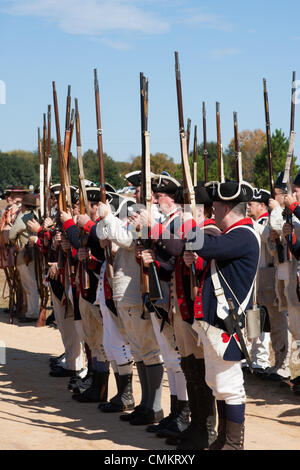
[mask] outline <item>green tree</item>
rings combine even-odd
[[[251,183],[254,181],[254,161],[257,154],[261,152],[263,148],[266,144],[266,136],[264,132],[259,129],[255,129],[254,131],[246,130],[239,132],[239,143],[240,151],[242,155],[242,169],[243,179]],[[228,173],[228,177],[234,179],[236,178],[235,157],[235,143],[233,138],[228,147],[227,151]]]
[[[279,172],[284,171],[287,151],[289,142],[287,137],[286,137],[281,129],[280,130],[276,129],[271,138],[272,152],[272,158],[273,176],[275,181]],[[267,145],[265,145],[260,153],[257,154],[254,161],[254,183],[257,187],[266,189],[270,189],[269,179],[268,162]],[[293,174],[295,175],[298,170],[299,172],[299,167],[294,162]],[[295,156],[294,161],[297,160]]]
[[[104,153],[103,155],[104,161],[104,165],[105,181],[110,184],[117,189],[124,186],[124,181],[120,174],[118,165],[111,157]],[[92,150],[90,149],[84,153],[83,157],[83,161],[85,176],[85,178],[90,180],[99,185],[99,164],[98,155]]]
[[[175,175],[178,169],[179,165],[175,163],[173,158],[164,153],[156,153],[150,155],[151,171],[156,174],[160,174],[163,170],[167,172],[173,177],[177,177]],[[133,171],[141,170],[141,156],[136,156],[131,159],[130,165],[126,165],[123,169],[122,173],[123,177],[126,173]]]
[[[35,159],[34,153],[25,152],[23,151],[16,150],[6,153],[0,152],[0,187],[3,191],[8,185],[15,185],[27,187],[30,185],[37,185],[39,176],[38,162]]]
[[[207,154],[208,176],[208,181],[214,181],[218,180],[218,152],[217,143],[213,141],[207,143],[207,148],[208,156]],[[204,181],[204,152],[203,143],[197,147],[197,181]],[[226,148],[223,152],[223,157],[224,173],[225,177],[229,178],[231,176],[229,171],[228,164],[227,152]],[[193,152],[190,152],[189,159],[192,177],[193,179]],[[182,180],[182,167],[180,163],[177,173],[177,178]]]

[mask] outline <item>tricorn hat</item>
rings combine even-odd
[[[282,190],[285,191],[287,190],[287,186],[286,183],[283,183],[284,172],[283,171],[279,173],[276,180],[274,184],[274,187]]]
[[[71,202],[72,204],[76,204],[77,203],[79,198],[78,190],[79,189],[74,186],[70,186],[71,198]],[[61,184],[55,184],[50,187],[50,192],[54,194],[58,200],[59,195],[61,191]]]
[[[86,187],[87,199],[91,202],[100,202],[101,200],[101,194],[100,189],[99,187],[89,186],[90,187]]]
[[[300,187],[300,171],[299,171],[296,176],[293,182],[293,185],[296,186]]]
[[[136,204],[136,200],[132,198],[124,196],[121,196],[120,194],[113,192],[107,192],[107,201],[109,202],[113,215],[118,216],[120,216],[121,211],[125,218],[127,215],[128,207],[132,206]],[[125,208],[126,206],[126,210],[125,212]]]
[[[252,200],[253,196],[253,190],[252,186],[248,183],[244,181],[240,182],[232,181],[221,183],[217,181],[206,183],[205,187],[207,191],[209,198],[213,201],[228,202],[237,204],[243,202],[248,202]]]
[[[139,170],[135,171],[133,171],[125,175],[126,180],[135,187],[140,186],[141,186],[141,171]]]
[[[270,197],[271,197],[271,193],[265,189],[253,188],[253,196],[252,201],[255,202],[263,203],[266,205],[268,205]]]
[[[178,188],[180,187],[180,183],[175,179],[169,176],[164,175],[160,174],[162,175],[154,175],[152,179],[152,188],[153,192],[158,193],[163,193],[171,195],[176,195],[174,194],[178,193]]]
[[[209,195],[206,186],[205,188],[205,183],[201,181],[198,181],[197,185],[194,189],[195,193],[195,200],[196,204],[198,204],[211,205],[213,202]]]

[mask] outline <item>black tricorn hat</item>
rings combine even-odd
[[[255,202],[263,203],[266,205],[268,205],[270,197],[271,197],[271,193],[265,189],[253,188],[253,196],[252,201]]]
[[[99,187],[89,186],[91,187],[86,187],[87,199],[91,202],[100,202],[101,200],[101,194],[100,189]]]
[[[140,186],[141,186],[141,171],[139,170],[135,171],[133,171],[129,173],[126,174],[125,177],[130,184],[135,187]]]
[[[243,202],[248,202],[252,200],[253,196],[253,190],[252,186],[248,183],[243,181],[241,182],[232,181],[221,183],[217,181],[206,183],[205,187],[207,191],[209,198],[213,201],[227,202],[237,204]]]
[[[79,198],[78,190],[79,189],[74,186],[70,186],[71,198],[71,202],[72,204],[76,204],[77,203]],[[58,200],[59,195],[61,191],[61,184],[57,183],[59,184],[55,184],[50,187],[50,192],[54,194]]]
[[[286,183],[283,183],[284,172],[283,171],[279,173],[276,180],[274,184],[274,187],[282,190],[285,191],[287,190],[287,186]]]
[[[175,179],[169,176],[163,175],[154,175],[152,179],[152,188],[153,192],[158,193],[163,193],[171,195],[176,195],[180,186],[180,183]]]
[[[199,180],[196,187],[194,187],[195,195],[195,200],[196,204],[212,205],[213,202],[208,193],[207,188],[203,185],[205,185],[205,183]]]
[[[112,213],[116,216],[118,216],[121,212],[121,215],[127,216],[128,207],[132,206],[136,204],[136,200],[132,198],[124,196],[121,196],[120,194],[113,192],[107,192],[106,197],[107,195],[107,200],[109,203],[111,207]],[[126,209],[125,211],[125,207],[126,205]]]
[[[300,171],[299,171],[296,176],[293,182],[294,185],[300,187]]]

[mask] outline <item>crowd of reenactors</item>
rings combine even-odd
[[[127,182],[136,188],[135,197],[122,196],[107,184],[107,203],[100,202],[100,188],[92,184],[85,185],[90,215],[79,213],[77,187],[71,187],[72,212],[58,210],[60,185],[51,186],[51,216],[42,221],[39,216],[39,195],[16,187],[8,188],[4,195],[8,206],[2,211],[0,224],[1,262],[9,287],[11,316],[21,323],[31,323],[42,326],[54,321],[60,333],[64,351],[63,355],[50,359],[50,377],[69,377],[70,399],[83,403],[96,403],[101,413],[120,413],[116,418],[135,426],[146,426],[145,431],[154,434],[179,450],[241,450],[244,446],[245,412],[246,396],[244,382],[245,374],[252,372],[265,381],[276,381],[288,384],[292,393],[300,395],[300,316],[298,260],[300,253],[300,173],[295,177],[292,195],[288,195],[282,172],[275,181],[275,199],[266,190],[252,187],[248,182],[200,183],[194,188],[197,207],[196,217],[184,208],[181,183],[166,173],[151,176],[152,200],[150,214],[139,205],[140,199],[141,173],[137,171],[126,175]],[[142,278],[154,264],[163,295],[155,301],[141,289]],[[162,385],[165,371],[167,375],[170,395],[170,412],[165,417],[162,408]],[[46,319],[41,317],[41,284],[49,290]],[[137,371],[141,392],[140,403],[135,402],[132,383],[134,366]],[[109,392],[109,378],[113,372],[118,392],[112,398]],[[38,279],[41,269],[36,266],[42,259],[46,269],[42,270],[42,284]],[[292,216],[292,223],[287,223],[284,214],[287,208]],[[146,243],[142,235],[144,227],[149,238]],[[196,281],[196,292],[190,287]]]

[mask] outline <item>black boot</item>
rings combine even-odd
[[[139,405],[135,407],[134,411],[130,413],[126,413],[122,415],[120,415],[120,420],[128,422],[130,422],[131,419],[135,419],[139,414],[144,414],[146,409],[148,392],[147,376],[146,367],[143,361],[138,361],[137,363],[136,361],[136,366],[139,378],[141,389],[141,401]]]
[[[119,416],[120,420],[127,422],[129,422],[133,419],[134,419],[141,414],[144,414],[146,409],[145,407],[140,404],[141,405],[136,406],[132,412],[130,413],[123,414]]]
[[[182,359],[181,366],[186,378],[189,403],[191,414],[191,422],[187,429],[180,434],[177,446],[177,450],[203,450],[208,448],[216,438],[215,426],[216,424],[216,417],[215,400],[210,389],[205,382],[205,368],[204,359],[197,359],[192,355]]]
[[[156,433],[157,437],[174,437],[176,438],[180,436],[180,434],[188,428],[190,412],[189,405],[188,401],[178,400],[177,408],[177,412],[174,418],[167,424],[165,428],[160,430]]]
[[[164,369],[163,364],[153,364],[155,365],[145,366],[146,371],[147,389],[148,393],[147,394],[146,410],[138,416],[130,420],[130,424],[135,425],[144,425],[157,423],[164,418],[163,410],[161,408],[161,398],[162,388]]]
[[[115,379],[117,388],[118,391],[119,389],[119,374],[118,372],[114,372]],[[101,408],[109,404],[106,402],[104,403],[99,403],[98,408],[101,412]]]
[[[93,384],[93,374],[94,374],[93,370],[90,370],[83,379],[79,378],[75,380],[73,379],[70,380],[68,387],[74,394],[78,394],[82,393],[87,389]]]
[[[152,433],[156,433],[166,428],[167,425],[176,417],[177,411],[177,404],[178,400],[176,395],[170,395],[170,414],[161,420],[158,424],[154,424],[150,425],[146,428],[146,431]]]
[[[94,371],[93,378],[93,382],[91,386],[82,393],[78,395],[73,393],[72,398],[80,402],[84,402],[85,403],[90,402],[94,403],[99,402],[107,402],[108,386],[109,372],[102,372]]]
[[[126,375],[119,375],[118,380],[118,394],[111,398],[110,402],[106,404],[101,406],[100,410],[105,413],[120,412],[128,410],[134,410],[134,400],[132,386],[132,382],[133,374],[128,374]]]

